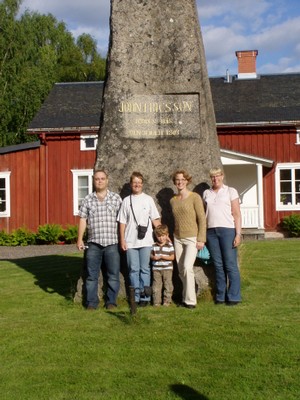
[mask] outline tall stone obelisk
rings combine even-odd
[[[202,38],[195,0],[111,0],[110,37],[107,76],[105,84],[96,163],[95,168],[104,168],[109,172],[111,189],[120,193],[133,171],[140,171],[145,177],[144,191],[155,198],[166,189],[174,187],[170,178],[172,172],[178,168],[185,168],[193,177],[193,184],[197,185],[209,179],[209,168],[221,165],[214,112]]]

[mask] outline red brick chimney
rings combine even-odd
[[[245,51],[236,51],[236,56],[238,60],[238,79],[250,79],[257,78],[256,65],[256,58],[258,54],[258,50],[247,50]]]

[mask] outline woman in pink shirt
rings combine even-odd
[[[210,170],[210,175],[212,183],[212,188],[204,191],[203,198],[206,204],[207,230],[207,246],[210,252],[215,267],[216,277],[216,293],[215,304],[237,305],[241,300],[240,283],[240,275],[237,258],[237,247],[241,241],[241,216],[238,192],[233,188],[227,186],[223,184],[224,174],[220,168],[215,168]]]

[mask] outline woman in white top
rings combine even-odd
[[[237,247],[241,241],[241,216],[238,192],[233,188],[227,186],[223,184],[224,175],[223,171],[219,168],[210,169],[210,175],[212,183],[212,188],[204,191],[203,198],[206,204],[207,230],[207,246],[210,252],[215,267],[216,277],[216,293],[215,304],[237,305],[241,300],[240,285],[240,275],[237,258]]]
[[[153,230],[152,225],[156,227],[160,224],[160,215],[152,197],[143,192],[143,183],[144,179],[142,174],[138,172],[133,172],[130,178],[130,183],[132,194],[128,196],[123,200],[118,217],[120,225],[120,245],[122,250],[126,251],[126,255],[129,272],[130,285],[135,288],[135,302],[142,306],[148,305],[150,301],[150,296],[145,289],[150,288],[151,273],[150,262],[150,255],[153,242]],[[145,236],[139,239],[138,230],[138,225],[145,227]]]

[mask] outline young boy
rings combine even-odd
[[[168,227],[162,224],[156,227],[154,231],[157,241],[152,245],[151,257],[153,269],[153,283],[152,287],[153,299],[153,306],[160,306],[162,303],[162,289],[164,290],[163,297],[163,306],[168,306],[172,303],[173,285],[172,281],[173,267],[173,261],[175,257],[173,244],[170,241]]]

